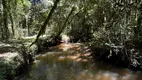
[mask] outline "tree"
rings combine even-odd
[[[37,36],[35,40],[30,46],[31,46],[35,43],[36,43],[38,39],[45,31],[47,25],[53,13],[56,8],[58,3],[59,3],[60,0],[56,0],[54,4],[54,5],[49,13],[49,14],[45,21],[41,27]]]

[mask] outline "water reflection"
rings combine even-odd
[[[62,44],[55,47],[51,48],[51,52],[47,52],[46,54],[42,55],[41,55],[36,58],[37,60],[32,66],[32,67],[28,73],[26,74],[20,79],[18,80],[141,80],[142,78],[141,76],[142,74],[141,72],[137,72],[131,71],[128,69],[122,68],[115,66],[114,66],[101,62],[98,61],[94,63],[91,58],[90,54],[91,54],[90,50],[86,47],[80,44]],[[66,50],[62,49],[66,46]]]

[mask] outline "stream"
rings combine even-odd
[[[75,43],[67,44],[63,43],[63,44],[58,45],[49,49],[48,52],[46,52],[37,56],[36,55],[36,60],[26,72],[18,79],[16,80],[142,80],[142,72],[140,71],[132,71],[126,68],[124,68],[116,66],[100,61],[94,61],[92,58],[91,54],[91,50],[86,46],[80,43]]]

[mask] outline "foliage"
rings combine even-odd
[[[69,36],[73,42],[90,42],[92,46],[93,45],[100,46],[124,46],[124,48],[132,50],[134,47],[135,51],[136,49],[141,50],[142,28],[141,29],[142,23],[142,1],[140,0],[11,0],[13,1],[7,0],[1,0],[0,3],[0,36],[0,41],[6,41],[15,39],[16,40],[23,40],[23,38],[28,38],[32,36],[36,36],[35,42],[34,40],[32,44],[36,43],[41,48],[42,48],[41,44],[42,42],[38,43],[39,38],[45,36],[46,36],[46,38],[45,42],[43,41],[43,45],[48,41],[53,41],[54,44],[59,39],[61,35],[65,34]],[[27,56],[28,52],[27,52],[23,50],[23,56]],[[126,45],[128,44],[130,40],[131,45]],[[138,55],[141,55],[140,51]],[[130,51],[128,54],[131,55]],[[26,60],[28,58],[25,58],[25,62]]]
[[[0,80],[5,80],[10,79],[16,74],[13,69],[12,65],[9,64],[1,61],[0,64],[1,69],[0,70]]]
[[[120,1],[114,0],[87,0],[83,1],[77,0],[62,0],[57,4],[57,8],[50,19],[47,25],[46,29],[42,28],[46,31],[39,31],[41,32],[45,32],[46,35],[57,36],[58,36],[63,33],[67,34],[71,36],[78,41],[80,40],[83,41],[87,41],[91,39],[97,41],[102,39],[105,40],[104,43],[112,43],[117,44],[125,42],[127,40],[135,38],[140,38],[141,36],[141,30],[139,26],[141,26],[141,1],[135,1],[131,0],[127,1],[118,0]],[[1,5],[1,21],[3,21],[3,23],[1,23],[1,39],[5,40],[11,38],[21,39],[22,37],[36,35],[43,24],[44,23],[47,16],[48,16],[52,6],[53,6],[55,0],[54,1],[50,0],[30,0],[32,1],[26,0],[22,0],[8,1],[4,2],[4,0],[0,1]],[[3,35],[8,33],[7,37]]]

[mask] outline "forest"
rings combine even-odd
[[[0,0],[0,80],[141,80],[142,70],[142,0]],[[116,76],[110,74],[115,74],[116,72],[120,77]],[[83,73],[86,69],[89,72]],[[92,75],[94,77],[89,77]],[[126,75],[131,75],[128,77]],[[117,79],[112,79],[115,77]],[[92,65],[94,66],[92,69]],[[104,75],[107,74],[108,76]]]

